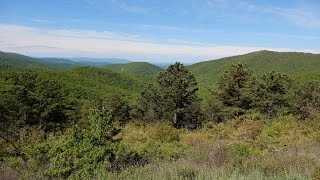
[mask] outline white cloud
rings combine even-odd
[[[243,12],[244,14],[248,12],[254,18],[258,14],[265,15],[265,18],[269,18],[277,21],[281,18],[291,24],[303,27],[313,28],[320,29],[320,18],[318,12],[314,12],[314,10],[309,9],[305,9],[301,7],[290,7],[289,9],[290,4],[286,7],[277,6],[272,4],[272,2],[267,2],[267,4],[258,4],[251,1],[243,0],[205,0],[206,4],[210,7],[216,11],[220,13],[225,13],[226,9],[230,13],[232,9],[239,9],[244,10]],[[241,16],[241,14],[236,14],[236,16]],[[259,21],[262,19],[256,19]]]
[[[297,25],[301,26],[305,26],[313,28],[320,28],[320,21],[319,17],[316,17],[313,13],[305,11],[306,10],[292,9],[274,8],[273,11],[286,19],[291,22]]]
[[[304,27],[315,28],[319,29],[320,27],[320,17],[317,16],[315,12],[309,11],[305,9],[297,8],[298,7],[292,8],[282,7],[270,5],[259,5],[251,3],[246,1],[240,0],[239,2],[241,6],[249,11],[252,11],[256,13],[275,15],[281,18],[282,18],[288,22],[295,25]],[[273,16],[271,17],[275,19]]]
[[[41,23],[51,23],[52,21],[46,19],[36,18],[30,18],[29,20],[34,22]]]
[[[148,10],[143,7],[139,6],[130,4],[121,0],[84,0],[85,3],[91,8],[93,8],[97,10],[102,10],[102,11],[106,10],[104,8],[109,6],[112,5],[123,11],[130,13],[143,14],[145,14],[147,11]]]
[[[118,0],[113,0],[114,3],[117,4],[118,7],[123,10],[131,13],[136,13],[141,14],[146,13],[146,9],[145,9],[142,7],[137,6],[129,5],[126,3],[122,1]]]
[[[181,41],[173,38],[166,43],[153,42],[144,40],[141,36],[105,31],[78,30],[66,29],[43,29],[25,26],[4,24],[0,24],[0,50],[21,53],[36,56],[54,56],[58,57],[79,56],[102,57],[120,57],[138,60],[169,61],[180,60],[184,62],[205,60],[234,55],[243,54],[264,49],[279,51],[298,51],[319,53],[320,49],[301,49],[279,48],[250,47],[236,46],[223,46],[206,44],[194,43],[186,41]]]

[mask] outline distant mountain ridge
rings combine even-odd
[[[39,62],[40,60],[27,56],[15,53],[5,52],[0,51],[0,68],[9,68],[28,69],[50,69],[52,68],[48,65],[47,65],[44,63]]]
[[[147,62],[130,62],[132,63],[122,64],[112,64],[104,66],[104,68],[112,70],[119,73],[127,73],[139,75],[146,76],[154,76],[158,74],[159,72],[163,70],[163,69],[153,64],[151,64]]]
[[[75,58],[63,58],[47,57],[39,58],[35,57],[31,57],[15,53],[8,52],[4,52],[0,51],[0,67],[5,68],[3,67],[10,68],[35,69],[67,69],[72,67],[85,66],[102,66],[112,64],[124,64],[132,62],[128,60],[127,59],[115,58],[89,58],[85,57]]]
[[[312,80],[320,80],[320,54],[316,54],[296,52],[276,52],[263,50],[242,55],[235,56],[229,57],[213,60],[201,62],[188,66],[191,71],[196,77],[200,87],[201,91],[209,91],[206,89],[211,89],[216,87],[219,76],[233,64],[236,63],[240,63],[247,64],[249,68],[253,70],[256,74],[261,74],[273,71],[279,72],[287,74],[295,80],[301,83]]]
[[[97,65],[114,64],[123,64],[130,63],[131,61],[126,59],[118,58],[98,58],[82,57],[73,57],[69,58],[66,58],[72,61],[77,62],[83,64],[90,64]]]
[[[221,74],[234,63],[242,63],[246,64],[254,71],[259,74],[274,71],[285,73],[302,82],[315,79],[320,79],[320,54],[303,53],[295,52],[280,52],[266,51],[264,50],[241,55],[223,58],[215,60],[206,61],[193,64],[188,67],[195,76],[200,86],[204,88],[211,88],[216,85],[218,79]],[[0,68],[11,68],[34,69],[66,69],[81,66],[97,66],[112,70],[113,71],[119,73],[127,73],[148,76],[154,76],[164,69],[153,64],[145,62],[132,62],[126,59],[112,58],[78,58],[74,59],[64,58],[34,58],[15,53],[3,52],[0,51]],[[93,60],[88,62],[84,60]]]

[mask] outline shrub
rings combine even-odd
[[[316,115],[316,119],[320,114],[320,81],[313,81],[304,85],[297,90],[296,94],[293,108],[293,112],[297,115],[298,115],[303,119],[307,118],[313,115],[313,114]]]
[[[236,144],[234,147],[234,154],[235,158],[249,157],[255,153],[253,152],[255,152],[253,147],[251,147],[253,146],[247,143],[239,143],[241,144]]]
[[[296,119],[292,116],[282,116],[275,119],[274,119],[268,123],[267,124],[263,129],[259,137],[263,142],[265,144],[269,144],[275,142],[277,142],[279,137],[282,135],[288,134],[294,127],[295,125],[295,121]],[[288,142],[282,142],[285,143],[290,143]]]
[[[239,168],[239,170],[245,170],[249,168],[253,168],[254,164],[256,163],[255,158],[259,152],[257,149],[255,149],[253,145],[249,143],[243,142],[239,142],[239,143],[228,146],[226,150],[228,151],[228,155],[227,157],[228,161],[228,165],[229,165],[234,168]]]
[[[137,122],[129,122],[124,128],[122,133],[120,134],[120,138],[122,138],[122,142],[127,148],[137,152],[142,155],[147,157],[151,159],[161,159],[174,160],[180,157],[189,146],[181,143],[180,142],[180,133],[184,131],[181,129],[177,129],[173,127],[167,122],[159,122],[146,124]]]
[[[130,166],[136,166],[137,169],[137,166],[142,166],[148,163],[148,159],[135,152],[131,152],[133,151],[124,154],[121,154],[112,164],[110,170],[113,172],[118,172]]]
[[[213,125],[208,124],[205,127],[205,131],[211,134],[212,134],[213,138],[218,139],[228,139],[230,137],[232,130],[233,127],[232,127],[231,123],[234,123],[230,121],[225,123],[221,123],[211,126]]]
[[[209,144],[208,138],[209,139],[208,135],[203,132],[186,132],[181,135],[181,142],[187,144],[195,146],[204,146],[208,144]]]
[[[171,124],[167,123],[163,122],[164,123],[156,123],[148,129],[147,133],[148,137],[156,141],[165,142],[170,142],[179,141],[180,137],[179,136],[179,131],[171,126],[169,125]]]
[[[106,170],[110,168],[112,163],[117,157],[120,151],[123,151],[123,147],[113,139],[114,133],[113,122],[113,118],[110,113],[106,109],[102,108],[103,109],[92,109],[90,116],[90,127],[87,129],[81,129],[76,126],[67,131],[66,135],[64,136],[52,146],[49,152],[50,165],[48,170],[45,173],[50,176],[78,178],[89,178],[95,174],[98,169],[104,169]]]
[[[243,119],[245,120],[240,120],[242,121],[233,128],[235,128],[232,132],[232,134],[233,138],[239,140],[252,141],[256,139],[260,134],[262,132],[263,126],[262,122],[260,121],[248,119]]]

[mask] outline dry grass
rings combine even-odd
[[[208,124],[203,128],[197,131],[175,130],[170,130],[167,124],[149,124],[144,126],[144,131],[141,130],[141,125],[130,125],[126,127],[123,136],[125,141],[132,145],[136,137],[132,137],[137,134],[145,140],[138,140],[140,145],[151,139],[154,142],[160,142],[161,150],[170,149],[169,144],[174,144],[181,147],[188,147],[180,151],[180,156],[173,161],[163,160],[159,161],[157,160],[145,167],[134,170],[141,171],[138,178],[143,179],[172,179],[184,179],[180,174],[184,174],[192,179],[260,179],[264,178],[279,179],[310,179],[313,175],[317,173],[317,168],[320,164],[320,128],[319,124],[314,122],[302,121],[292,116],[285,116],[270,120],[265,120],[257,115],[245,116],[232,121],[218,124]],[[128,171],[112,176],[115,177],[120,177],[138,174]],[[160,171],[152,170],[153,166],[160,166]],[[167,137],[172,135],[174,138]]]

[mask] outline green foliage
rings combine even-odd
[[[229,115],[230,118],[231,116],[232,115],[228,113],[225,108],[222,102],[216,98],[212,98],[211,96],[212,99],[207,102],[205,109],[205,118],[207,121],[219,123],[223,121]]]
[[[165,111],[162,99],[160,90],[155,85],[149,84],[148,86],[141,91],[140,96],[138,99],[138,103],[137,107],[135,107],[134,115],[138,118],[145,121],[155,121],[160,119],[164,116],[161,113]]]
[[[251,70],[245,65],[238,63],[239,64],[234,64],[223,74],[221,76],[218,83],[219,85],[218,97],[221,102],[222,102],[224,106],[230,107],[234,107],[230,113],[235,115],[237,116],[243,114],[245,110],[248,110],[251,106],[251,101],[249,92],[251,83],[252,83],[253,77]]]
[[[216,122],[220,122],[226,119],[229,119],[238,116],[242,115],[248,110],[252,107],[252,97],[251,92],[255,79],[253,74],[251,70],[244,64],[238,63],[239,64],[234,64],[227,70],[221,75],[218,83],[219,87],[217,92],[213,92],[213,97],[207,101],[206,114],[207,120]]]
[[[68,94],[64,87],[58,82],[32,72],[23,72],[21,73],[14,74],[6,76],[11,85],[10,88],[2,90],[3,92],[3,97],[4,101],[2,101],[1,106],[6,109],[4,114],[6,122],[16,126],[25,125],[38,125],[43,126],[45,130],[51,130],[57,127],[61,127],[71,121],[70,111],[72,108],[73,103],[67,99]]]
[[[116,94],[120,96],[124,99],[132,103],[134,99],[138,96],[139,92],[144,86],[143,84],[149,82],[149,80],[142,77],[137,77],[130,75],[116,73],[110,70],[94,67],[79,67],[71,69],[53,74],[57,80],[58,79],[70,89],[72,97],[83,101],[95,97],[99,96],[103,99],[112,96]]]
[[[293,112],[298,115],[304,119],[309,117],[314,113],[320,113],[320,81],[314,81],[307,83],[299,88],[296,93],[294,103]]]
[[[114,118],[118,121],[119,121],[122,126],[126,123],[128,122],[128,121],[131,117],[131,109],[132,109],[128,103],[117,95],[116,95],[107,99],[107,103],[106,106],[112,113]]]
[[[104,67],[119,73],[126,73],[138,75],[145,76],[156,76],[159,72],[163,70],[163,69],[155,65],[145,62],[131,62],[133,63],[121,64],[111,64]]]
[[[48,67],[45,65],[36,61],[36,59],[26,56],[14,53],[10,53],[2,52],[0,50],[0,70],[3,69],[45,69],[47,70],[51,68],[49,67]]]
[[[148,134],[149,137],[154,140],[159,141],[163,143],[164,142],[178,142],[179,140],[179,132],[177,129],[173,128],[168,124],[164,123],[156,123],[155,125],[150,128],[150,132]]]
[[[82,178],[89,178],[95,174],[98,168],[107,170],[111,167],[111,163],[116,159],[117,155],[122,148],[120,144],[113,138],[115,134],[113,123],[113,118],[110,112],[103,108],[100,109],[92,109],[90,116],[90,127],[87,129],[82,129],[76,126],[70,129],[64,137],[53,145],[49,152],[50,166],[46,173],[50,176],[67,177],[79,179]]]
[[[273,71],[270,73],[268,73],[259,77],[251,94],[254,98],[253,102],[253,106],[263,113],[268,115],[269,119],[274,116],[284,112],[285,108],[289,109],[289,100],[292,95],[290,92],[292,89],[292,81],[287,75],[279,73]]]
[[[207,89],[213,89],[217,88],[217,84],[220,75],[228,69],[232,64],[239,63],[246,64],[255,73],[261,75],[273,71],[290,75],[298,83],[303,83],[307,81],[319,79],[320,75],[319,68],[320,70],[320,55],[316,54],[293,52],[283,52],[261,51],[255,52],[243,55],[228,57],[220,59],[197,63],[188,67],[197,79],[199,84],[200,92],[201,97],[206,97],[211,93]]]
[[[146,123],[136,122],[129,122],[124,128],[121,134],[122,143],[128,148],[151,159],[155,159],[174,160],[178,159],[188,148],[188,146],[180,143],[180,134],[182,133],[183,129],[177,129],[173,127],[167,122]]]
[[[289,134],[296,125],[295,122],[296,119],[294,117],[290,116],[283,116],[281,117],[276,118],[278,119],[274,119],[264,127],[261,133],[258,138],[263,144],[267,145],[271,145],[275,143],[279,143],[281,136]],[[287,144],[292,142],[287,142],[287,140],[281,143]]]
[[[252,145],[246,143],[242,143],[240,144],[236,144],[234,148],[234,154],[236,157],[234,158],[239,158],[252,156],[254,153],[254,147],[253,149]]]
[[[159,119],[172,119],[172,123],[174,127],[179,128],[184,127],[191,128],[195,128],[200,126],[200,118],[201,114],[200,109],[200,100],[196,93],[198,91],[197,84],[195,77],[191,74],[189,70],[185,68],[183,64],[179,63],[175,63],[174,65],[169,66],[167,70],[163,72],[161,72],[157,78],[157,84],[150,88],[142,92],[141,96],[140,107],[142,114],[152,114]]]
[[[49,70],[66,69],[78,66],[82,64],[74,62],[67,59],[59,58],[35,58],[14,53],[6,52],[1,52],[0,50],[0,69],[12,69],[27,70],[25,69],[34,70]]]
[[[217,93],[208,102],[206,109],[206,115],[209,121],[220,122],[227,119],[242,115],[253,110],[256,110],[268,116],[269,119],[275,116],[283,115],[289,112],[291,106],[290,102],[293,96],[292,89],[292,81],[286,74],[277,73],[273,71],[269,73],[256,77],[249,68],[245,65],[238,63],[239,64],[234,64],[219,78],[219,88]]]
[[[64,70],[55,65],[39,64],[37,60],[15,54],[0,53],[0,178],[7,179],[7,167],[20,174],[12,179],[63,178],[86,179],[102,177],[108,179],[187,179],[248,178],[254,179],[273,178],[304,179],[318,176],[319,152],[319,131],[320,85],[318,81],[311,82],[301,87],[292,95],[292,82],[289,76],[302,81],[319,78],[319,55],[296,53],[279,53],[262,51],[215,61],[200,63],[190,67],[200,81],[200,87],[203,92],[206,86],[210,86],[210,90],[218,90],[209,101],[206,108],[206,119],[210,121],[201,129],[190,131],[179,127],[194,128],[199,127],[202,119],[197,83],[194,76],[181,63],[175,63],[157,77],[156,82],[143,90],[137,104],[136,99],[142,89],[160,69],[145,63],[133,63],[125,65],[114,65],[104,68],[80,67]],[[306,120],[302,121],[290,114],[291,112]],[[122,124],[123,132],[118,129],[118,121]],[[222,73],[217,86],[212,86]],[[130,122],[131,118],[138,118],[136,122]],[[26,71],[19,71],[22,69],[33,69]]]

